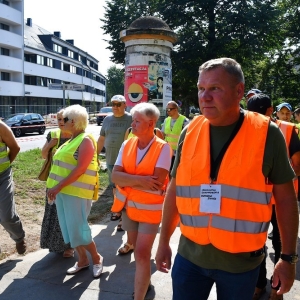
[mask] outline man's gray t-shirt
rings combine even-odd
[[[100,136],[104,136],[105,138],[104,146],[106,150],[106,162],[110,165],[114,165],[119,152],[121,146],[124,140],[125,133],[127,129],[131,126],[132,121],[132,117],[129,113],[125,112],[124,116],[118,117],[113,116],[115,115],[108,116],[104,119],[100,133]]]

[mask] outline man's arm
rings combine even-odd
[[[297,176],[300,176],[300,151],[299,151],[295,153],[294,153],[291,158],[292,165],[293,169]]]
[[[292,181],[282,184],[275,184],[273,188],[273,192],[275,199],[275,205],[278,225],[279,227],[282,245],[282,253],[290,255],[297,253],[297,243],[299,220],[297,201],[295,192]],[[277,294],[287,293],[291,288],[293,284],[295,277],[296,266],[280,259],[276,265],[274,269],[273,280],[273,287],[277,286],[280,280],[280,288]]]
[[[105,136],[102,136],[100,135],[97,142],[97,154],[99,155],[104,146],[105,138]]]
[[[9,149],[9,151],[8,155],[11,163],[13,162],[20,150],[20,148],[11,129],[5,124],[1,122],[0,127],[0,137],[1,137],[3,142],[4,142]]]
[[[171,266],[171,262],[172,252],[169,243],[171,237],[178,224],[179,220],[179,215],[176,204],[176,179],[172,178],[169,185],[164,202],[163,211],[162,223],[160,235],[159,244],[155,258],[157,270],[166,273],[170,270]]]

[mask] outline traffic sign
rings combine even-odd
[[[63,85],[62,84],[52,83],[53,84],[49,84],[48,88],[50,89],[61,90],[63,89]]]

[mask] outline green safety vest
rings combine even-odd
[[[2,142],[0,142],[0,173],[1,173],[10,167],[10,160],[9,158],[6,144]]]
[[[93,141],[95,148],[94,154],[93,158],[84,174],[81,175],[76,181],[65,187],[60,191],[61,193],[85,199],[97,200],[98,198],[99,181],[98,174],[97,146],[96,142],[92,135],[86,133],[82,133],[72,140],[70,140],[63,144],[56,152],[53,157],[53,162],[47,182],[47,188],[51,188],[57,185],[61,181],[69,175],[73,169],[77,166],[78,162],[74,157],[74,155],[77,150],[85,137],[89,137]]]
[[[165,139],[169,144],[173,150],[177,150],[177,146],[180,134],[182,130],[183,125],[185,120],[185,116],[181,115],[179,115],[179,116],[175,122],[173,127],[171,131],[171,117],[167,117],[166,119],[164,131],[165,135]]]

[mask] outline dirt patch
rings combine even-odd
[[[31,199],[23,199],[22,190],[20,187],[16,187],[15,196],[15,200],[17,207],[17,211],[20,216],[26,236],[27,248],[27,253],[35,251],[40,249],[40,232],[44,213],[45,197],[45,190],[36,192]],[[110,209],[113,201],[112,192],[111,188],[99,189],[99,197],[98,201],[94,202],[89,217],[89,224],[95,224],[100,223],[110,213]],[[17,253],[15,247],[15,242],[10,237],[8,233],[0,225],[0,261],[6,259],[11,255]]]

